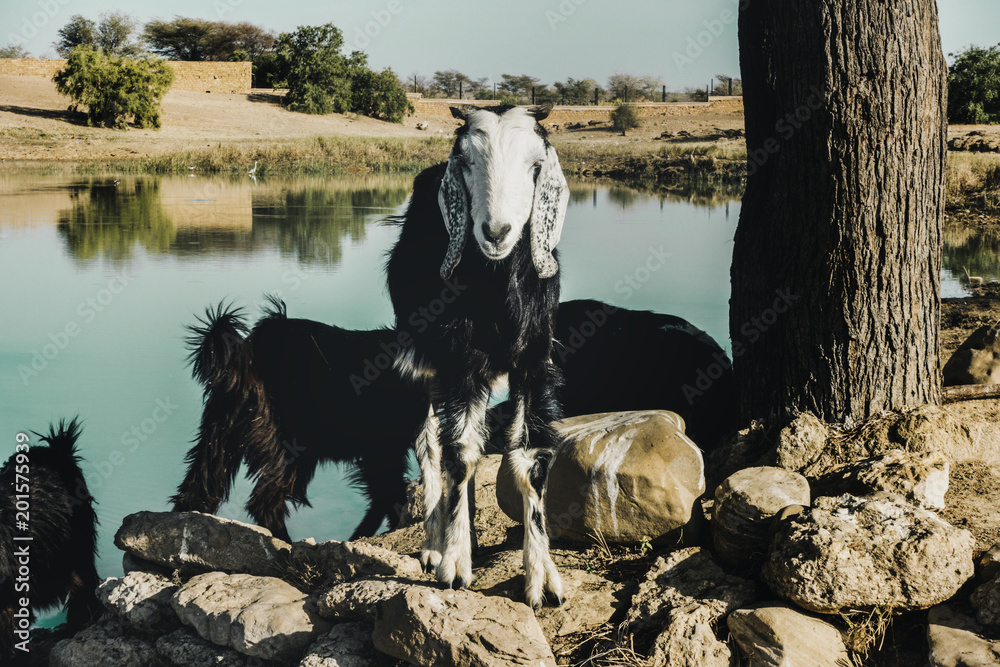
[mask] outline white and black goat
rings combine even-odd
[[[514,475],[524,500],[524,554],[526,602],[537,610],[545,598],[558,605],[563,599],[562,581],[549,554],[542,495],[552,453],[561,440],[550,423],[562,416],[556,395],[559,373],[552,361],[553,332],[559,299],[559,268],[555,253],[570,196],[556,154],[539,122],[548,110],[500,106],[482,109],[453,107],[452,114],[463,121],[447,163],[425,170],[415,179],[413,196],[400,220],[403,228],[387,262],[388,286],[404,348],[397,362],[400,371],[426,380],[430,407],[425,427],[416,444],[426,499],[425,541],[421,559],[426,569],[435,568],[439,581],[457,589],[472,583],[469,491],[486,437],[486,410],[493,386],[507,378],[515,414],[506,433],[514,462]],[[463,253],[470,235],[475,239],[474,249]]]

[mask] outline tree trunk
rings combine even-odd
[[[734,247],[730,325],[743,421],[759,420],[772,426],[806,410],[829,422],[851,423],[884,411],[905,409],[939,401],[941,388],[939,365],[940,250],[946,152],[946,74],[935,0],[742,0],[739,26],[748,154],[748,181]]]

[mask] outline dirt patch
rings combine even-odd
[[[1000,475],[993,466],[981,461],[969,461],[953,465],[950,472],[950,482],[949,489],[945,497],[946,509],[939,513],[942,518],[956,526],[969,530],[976,539],[976,556],[1000,542],[1000,507],[997,502],[996,494],[1000,486]]]

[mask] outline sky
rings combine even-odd
[[[736,17],[739,0],[491,0],[331,0],[305,3],[268,0],[174,0],[166,5],[105,0],[0,0],[0,45],[20,43],[34,56],[54,57],[57,32],[75,13],[96,20],[103,11],[125,11],[143,21],[181,16],[237,22],[248,21],[277,32],[290,31],[301,25],[316,25],[332,22],[343,31],[348,50],[359,49],[368,53],[372,68],[390,67],[402,78],[416,73],[430,77],[436,70],[457,69],[471,77],[498,81],[502,74],[529,74],[546,83],[591,77],[603,84],[616,71],[661,77],[671,91],[704,86],[717,74],[739,75]],[[944,53],[953,53],[968,45],[990,46],[1000,43],[1000,0],[943,0],[939,5]]]

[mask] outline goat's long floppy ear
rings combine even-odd
[[[540,278],[550,278],[557,273],[559,266],[552,253],[559,241],[566,213],[569,197],[569,189],[553,147],[549,146],[536,183],[530,225],[532,259]]]
[[[445,257],[440,270],[441,277],[446,280],[450,278],[453,271],[459,262],[471,228],[471,214],[469,210],[468,198],[463,181],[460,166],[456,157],[452,156],[449,160],[438,195],[438,202],[449,236],[449,241]]]

